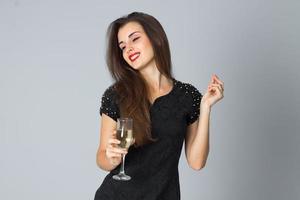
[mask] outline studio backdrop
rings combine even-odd
[[[35,200],[71,199],[75,200],[92,199],[107,173],[96,166],[96,154],[100,137],[100,119],[99,110],[103,91],[113,83],[105,64],[106,31],[110,22],[117,18],[134,11],[144,12],[154,16],[161,22],[168,36],[172,55],[173,73],[176,79],[195,85],[200,92],[204,93],[212,74],[216,73],[225,84],[224,99],[213,107],[211,114],[210,129],[210,152],[205,168],[199,171],[195,171],[188,167],[184,152],[182,152],[179,166],[181,193],[182,200],[216,199],[235,200],[293,200],[300,199],[300,134],[300,98],[299,91],[300,69],[300,24],[300,1],[255,0],[251,1],[241,0],[224,1],[220,0],[162,1],[125,1],[43,0],[0,0],[0,199],[5,200],[30,199]]]

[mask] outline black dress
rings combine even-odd
[[[151,126],[152,136],[158,141],[139,147],[130,147],[126,156],[125,167],[126,174],[130,175],[132,179],[129,181],[118,181],[113,179],[112,176],[120,171],[120,165],[111,171],[105,178],[95,195],[95,200],[180,200],[180,190],[178,170],[178,165],[183,143],[188,125],[196,121],[199,116],[199,109],[202,95],[193,85],[181,82],[173,79],[173,88],[169,93],[156,99],[150,108]],[[103,93],[100,111],[100,115],[104,113],[116,121],[119,116],[119,112],[117,100],[117,96],[112,85]]]

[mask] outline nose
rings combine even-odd
[[[133,50],[134,52],[133,44],[129,41],[127,44],[127,53],[130,54]]]
[[[127,52],[128,54],[133,51],[133,47],[132,46],[128,46]]]

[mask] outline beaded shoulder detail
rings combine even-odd
[[[187,123],[190,124],[197,120],[200,114],[200,105],[202,97],[203,96],[196,87],[189,83],[185,83],[180,81],[176,81],[176,85],[181,91],[181,93],[184,93],[187,98],[190,99],[189,104],[191,104],[187,106],[189,106],[189,112],[187,118]]]
[[[117,103],[117,98],[116,93],[114,89],[114,85],[111,86],[107,88],[102,96],[101,103],[100,111],[99,111],[101,116],[103,113],[110,117],[116,121],[120,114],[119,109]]]

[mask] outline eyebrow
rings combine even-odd
[[[134,31],[136,32],[131,32],[133,33],[129,34],[128,38],[130,38],[133,34],[141,32],[139,31]],[[118,44],[120,45],[120,44],[124,42],[122,41],[121,40]]]

